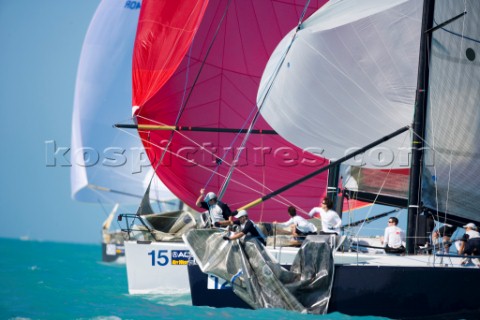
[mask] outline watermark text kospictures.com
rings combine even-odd
[[[322,157],[324,149],[316,147],[307,148],[302,150],[288,146],[277,147],[259,146],[251,146],[247,148],[224,147],[208,142],[200,145],[183,146],[176,149],[174,153],[170,150],[165,153],[161,166],[179,165],[188,167],[201,166],[212,168],[221,165],[241,167],[250,166],[262,167],[273,165],[288,168],[298,166],[303,166],[315,168],[319,168],[328,164],[328,160]],[[53,140],[47,140],[45,144],[45,159],[47,167],[67,167],[76,166],[87,167],[102,166],[114,168],[129,166],[131,173],[140,173],[145,168],[151,167],[148,155],[155,156],[151,151],[138,147],[124,148],[117,146],[106,147],[102,151],[91,147],[85,147],[74,149],[70,147],[60,146]],[[354,158],[348,162],[355,166],[385,169],[391,167],[393,163],[398,168],[409,168],[411,159],[411,148],[404,148],[394,151],[382,146],[377,146]],[[162,141],[157,145],[163,150],[167,145],[168,141]],[[357,150],[359,148],[352,148],[345,151],[345,156]],[[427,158],[427,165],[433,165],[433,159]],[[432,157],[433,152],[428,154]]]
[[[54,140],[45,141],[45,159],[47,167],[66,167],[79,166],[84,167],[103,166],[113,168],[127,166],[131,166],[131,173],[140,173],[145,168],[151,167],[146,150],[143,148],[134,147],[126,149],[119,147],[108,147],[100,151],[90,147],[78,148],[74,150],[70,147],[66,147],[58,146]]]

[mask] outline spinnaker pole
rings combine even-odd
[[[166,125],[140,124],[114,124],[114,127],[118,128],[129,129],[133,129],[151,131],[185,131],[208,132],[235,133],[241,133],[264,134],[268,134],[275,135],[278,133],[273,130],[253,129],[227,128],[220,128],[198,127],[188,126]]]

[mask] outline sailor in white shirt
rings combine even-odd
[[[203,208],[208,211],[212,226],[217,227],[222,227],[230,225],[232,220],[232,213],[228,205],[218,200],[216,194],[212,192],[207,193],[204,197],[205,189],[200,189],[200,195],[196,202],[197,207]]]
[[[309,235],[313,235],[317,234],[317,227],[312,223],[297,215],[297,210],[291,205],[288,209],[288,213],[291,217],[288,221],[281,223],[274,221],[273,223],[282,227],[290,227],[291,232],[293,237],[289,244],[296,246],[300,246],[305,238]]]
[[[385,252],[390,253],[401,253],[405,252],[405,247],[402,245],[405,240],[405,234],[403,230],[397,226],[399,220],[395,217],[390,217],[388,220],[388,227],[385,228],[385,231],[383,241],[385,245]]]
[[[312,208],[308,214],[310,217],[314,217],[316,215],[320,217],[322,222],[322,232],[319,234],[330,234],[334,233],[339,234],[342,221],[337,213],[333,209],[333,203],[331,199],[326,196],[322,201],[321,207],[316,207]]]
[[[288,221],[281,223],[277,223],[277,221],[272,222],[282,227],[294,226],[295,228],[292,227],[292,233],[307,235],[310,234],[317,234],[317,227],[312,223],[297,215],[297,210],[291,205],[288,209],[288,214],[292,217]]]
[[[468,223],[462,227],[466,229],[465,233],[460,242],[459,254],[471,255],[478,256],[480,255],[480,234],[477,227],[474,223]],[[465,265],[469,264],[471,260],[468,258],[463,259],[461,265]],[[480,268],[480,260],[475,258],[475,264]]]

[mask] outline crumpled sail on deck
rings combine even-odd
[[[142,9],[135,51],[134,65],[134,75],[139,74],[151,80],[134,78],[134,93],[133,102],[138,124],[160,124],[169,126],[248,129],[257,110],[255,100],[260,78],[269,56],[281,39],[300,19],[304,6],[297,1],[247,0],[210,0],[187,53],[183,45],[181,50],[169,50],[173,42],[167,33],[148,32],[142,29],[152,27],[142,22],[142,15],[149,16],[146,11],[173,1],[145,1]],[[250,135],[238,162],[233,165],[233,159],[241,146],[244,134],[213,132],[175,132],[161,164],[157,167],[172,133],[168,131],[159,131],[138,129],[157,174],[169,189],[188,205],[194,207],[200,189],[205,187],[209,191],[220,192],[232,164],[235,168],[223,199],[234,210],[327,164],[323,158],[294,146],[278,135]],[[291,204],[304,211],[318,205],[321,197],[325,194],[327,177],[326,172],[248,211],[256,221],[273,221]],[[171,21],[170,11],[157,10],[157,23]],[[307,17],[326,1],[310,1]],[[253,129],[272,129],[260,116]],[[173,75],[153,95],[154,82],[163,83],[174,69]],[[163,49],[176,56],[161,55],[169,63],[158,60]],[[189,33],[180,32],[179,42],[186,44],[185,37],[190,37]],[[207,1],[195,1],[189,10],[200,14],[195,6]],[[195,26],[188,19],[184,22],[188,30],[195,30]],[[180,11],[179,17],[191,17]],[[177,57],[182,59],[177,68]]]
[[[408,0],[356,0],[352,1],[330,1],[304,22],[294,37],[292,31],[282,40],[273,53],[263,74],[257,98],[257,103],[264,118],[278,133],[294,144],[302,148],[315,147],[323,151],[322,156],[332,160],[342,157],[400,128],[412,124],[414,108],[418,66],[422,1]],[[410,132],[407,132],[349,161],[350,166],[363,166],[361,170],[352,168],[351,177],[357,179],[358,190],[376,193],[386,180],[383,192],[388,195],[405,197],[408,186],[409,153],[411,142]]]
[[[478,140],[480,124],[480,29],[478,23],[480,19],[480,1],[435,1],[434,26],[439,24],[465,11],[465,15],[434,32],[432,42],[430,61],[429,92],[426,118],[425,155],[426,162],[424,166],[422,179],[423,200],[425,205],[443,212],[475,221],[479,221],[480,198],[478,194],[480,187],[480,160],[480,144]]]
[[[265,308],[278,308],[324,315],[327,311],[333,282],[334,270],[332,249],[329,243],[330,236],[308,236],[299,250],[289,271],[282,267],[266,250],[256,239],[228,241],[223,240],[224,232],[217,230],[191,230],[183,238],[197,262],[203,272],[215,275],[230,282],[235,293],[254,309]]]
[[[115,1],[103,0],[99,5],[89,27],[84,41],[77,73],[72,124],[71,173],[71,181],[72,197],[77,201],[104,203],[138,204],[151,178],[154,173],[145,154],[139,136],[134,132],[122,132],[112,127],[114,123],[129,121],[131,117],[130,106],[132,93],[131,86],[132,51],[140,7],[140,1],[136,1],[136,5],[127,6],[124,1]],[[176,197],[155,177],[152,184],[150,198],[154,200],[171,200]]]

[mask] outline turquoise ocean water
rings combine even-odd
[[[101,263],[101,245],[91,245],[0,239],[0,319],[194,319],[273,319],[277,320],[316,319],[320,320],[325,319],[339,320],[350,319],[385,319],[376,317],[352,317],[337,313],[320,316],[300,314],[288,311],[274,309],[264,310],[248,310],[228,308],[220,309],[191,306],[190,296],[186,294],[174,295],[168,293],[156,295],[129,295],[128,290],[125,265]]]

